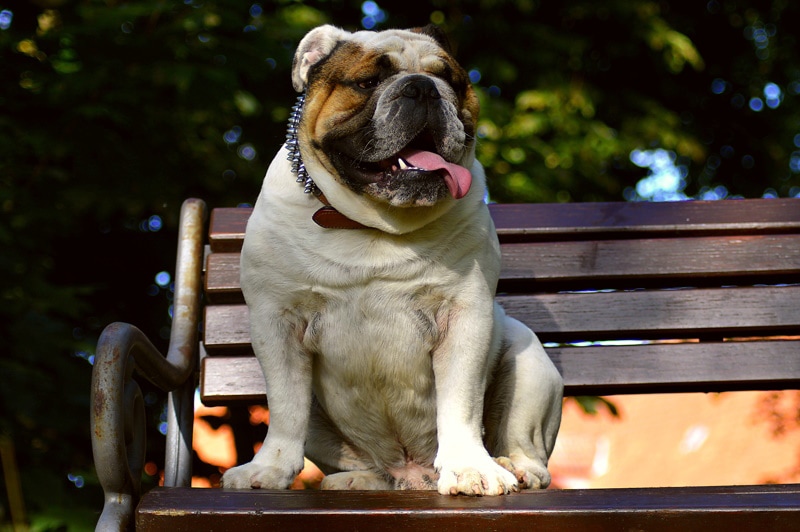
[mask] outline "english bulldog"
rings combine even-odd
[[[252,344],[266,380],[271,421],[265,441],[251,462],[228,470],[221,479],[223,488],[288,488],[308,457],[325,473],[322,489],[435,489],[442,494],[499,495],[527,488],[545,488],[551,480],[546,466],[561,422],[562,379],[530,328],[508,316],[494,300],[500,265],[499,243],[485,200],[485,174],[475,155],[479,103],[464,69],[456,62],[441,31],[434,27],[353,33],[328,25],[311,30],[300,42],[293,61],[292,84],[302,95],[292,114],[286,142],[269,167],[247,228],[241,258],[241,285],[249,309]]]

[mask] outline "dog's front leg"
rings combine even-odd
[[[443,494],[490,495],[501,495],[518,489],[515,476],[495,462],[486,449],[482,440],[482,425],[483,407],[490,353],[496,340],[494,333],[492,315],[492,299],[485,301],[469,301],[454,305],[446,310],[446,335],[433,356],[433,367],[435,378],[437,415],[438,451],[434,466],[439,472],[438,491]]]
[[[310,355],[300,345],[304,327],[298,320],[287,319],[286,314],[252,306],[250,311],[253,348],[265,375],[270,414],[268,433],[262,446],[251,462],[228,470],[223,476],[221,483],[224,488],[241,488],[286,489],[304,466],[304,445],[308,430],[312,396],[311,387],[312,372]]]

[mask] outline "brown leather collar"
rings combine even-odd
[[[328,229],[368,229],[369,227],[362,224],[349,218],[334,208],[321,191],[317,198],[325,205],[312,214],[312,220],[321,227]]]

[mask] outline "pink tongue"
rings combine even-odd
[[[439,155],[432,152],[413,150],[408,150],[403,152],[399,155],[412,166],[430,171],[444,170],[445,174],[445,180],[450,192],[454,199],[459,199],[465,196],[470,189],[472,178],[470,171],[466,168],[446,161]]]

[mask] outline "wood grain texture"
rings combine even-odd
[[[800,338],[793,340],[730,342],[700,342],[627,345],[600,345],[581,347],[548,347],[547,352],[563,376],[566,395],[610,395],[636,393],[709,392],[739,390],[771,390],[800,388]],[[266,403],[265,385],[261,369],[253,355],[204,358],[201,368],[201,398],[205,404],[225,404],[233,401],[254,404]]]
[[[526,291],[552,291],[560,288],[573,290],[590,288],[692,286],[718,284],[800,283],[800,238],[794,235],[761,235],[753,236],[614,240],[502,244],[502,266],[499,292]],[[206,288],[209,301],[215,303],[242,302],[238,253],[212,253],[207,258]]]
[[[617,339],[622,340],[636,339],[764,336],[800,334],[800,285],[773,287],[743,287],[672,290],[649,290],[556,294],[504,295],[496,297],[508,314],[527,324],[543,342],[570,342]],[[205,314],[204,342],[209,355],[234,354],[249,349],[250,339],[247,306],[241,304],[207,306]]]
[[[628,202],[552,204],[491,204],[489,208],[501,240],[512,241],[563,240],[586,239],[588,234],[595,238],[610,237],[672,236],[676,233],[701,235],[716,234],[756,234],[800,232],[800,198],[754,199],[730,201],[693,201],[660,203]],[[210,226],[210,242],[213,251],[235,251],[240,249],[247,220],[252,212],[251,208],[222,208],[213,210]]]
[[[465,530],[497,531],[630,530],[666,531],[685,530],[795,530],[800,519],[800,488],[796,485],[759,486],[528,491],[500,497],[460,497],[443,496],[431,491],[384,492],[233,490],[178,488],[155,488],[146,494],[138,507],[137,529],[170,532],[205,530],[358,530],[413,531],[428,530],[461,532]]]

